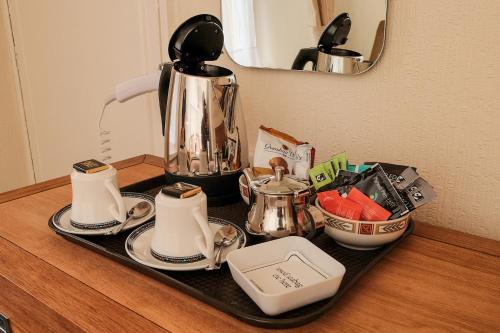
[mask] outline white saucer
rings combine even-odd
[[[54,226],[62,231],[74,234],[85,235],[102,235],[115,227],[120,222],[114,221],[106,222],[106,224],[111,224],[111,226],[106,228],[90,229],[84,229],[78,228],[72,225],[70,220],[71,212],[71,203],[61,209],[53,215],[52,220]],[[155,199],[151,196],[143,193],[123,192],[122,193],[127,211],[131,209],[136,204],[141,201],[146,201],[150,203],[153,208],[149,214],[142,218],[130,221],[123,229],[122,231],[134,228],[152,218],[155,214]]]
[[[210,261],[201,255],[202,260],[193,261],[190,259],[198,257],[198,255],[182,258],[176,258],[176,262],[164,261],[156,258],[152,255],[150,246],[154,228],[154,220],[134,230],[128,237],[125,244],[125,248],[128,255],[134,260],[142,264],[156,269],[176,271],[187,271],[203,269],[209,267]],[[223,226],[229,224],[235,227],[238,232],[238,239],[230,246],[223,249],[221,255],[221,262],[226,262],[226,256],[231,252],[245,246],[247,240],[244,231],[238,226],[228,221],[213,217],[209,217],[210,227],[214,233]]]

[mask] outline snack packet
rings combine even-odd
[[[353,187],[347,196],[347,199],[357,203],[362,209],[360,216],[360,219],[364,221],[386,221],[392,214],[391,212],[385,209],[360,191],[357,188]]]
[[[263,126],[259,126],[258,133],[254,156],[253,167],[272,168],[273,170],[275,166],[283,166],[285,169],[285,174],[290,173],[294,166],[296,161],[296,150],[298,145],[303,143],[289,135],[271,128],[267,128]]]
[[[285,169],[285,174],[291,174],[292,172],[301,179],[307,179],[308,171],[312,166],[314,162],[315,150],[310,144],[302,142],[287,134],[271,128],[259,126],[258,133],[253,162],[253,167],[268,168],[273,169],[277,166],[283,166]]]
[[[408,211],[402,199],[390,181],[380,164],[376,164],[369,170],[365,172],[365,178],[354,185],[359,190],[385,209],[390,212],[392,218],[397,218],[408,212]]]

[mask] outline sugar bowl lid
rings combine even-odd
[[[309,190],[309,185],[303,182],[297,180],[289,176],[283,174],[285,169],[281,166],[276,166],[274,169],[275,174],[268,177],[262,178],[251,182],[250,186],[254,192],[263,194],[278,195],[298,195],[304,192]]]

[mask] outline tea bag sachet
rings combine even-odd
[[[402,191],[400,192],[403,198],[408,209],[411,211],[433,200],[437,195],[431,185],[421,177],[418,177],[415,181],[408,186]]]
[[[369,170],[365,172],[366,177],[353,186],[359,190],[375,202],[391,213],[391,218],[397,218],[408,212],[408,210],[402,199],[390,181],[380,164],[376,164]]]
[[[343,153],[334,154],[330,160],[333,165],[335,173],[335,174],[340,170],[347,170],[347,156],[346,152],[341,152]]]
[[[332,179],[329,175],[323,164],[319,164],[309,170],[309,175],[311,179],[316,190],[318,190],[332,183]]]

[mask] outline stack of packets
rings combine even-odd
[[[310,178],[316,189],[319,202],[322,207],[332,214],[349,219],[367,221],[383,221],[398,218],[433,200],[437,195],[430,184],[417,174],[416,168],[400,165],[377,162],[366,162],[360,165],[352,165],[348,163],[347,156],[344,152],[334,155],[330,160],[316,166],[309,171]]]

